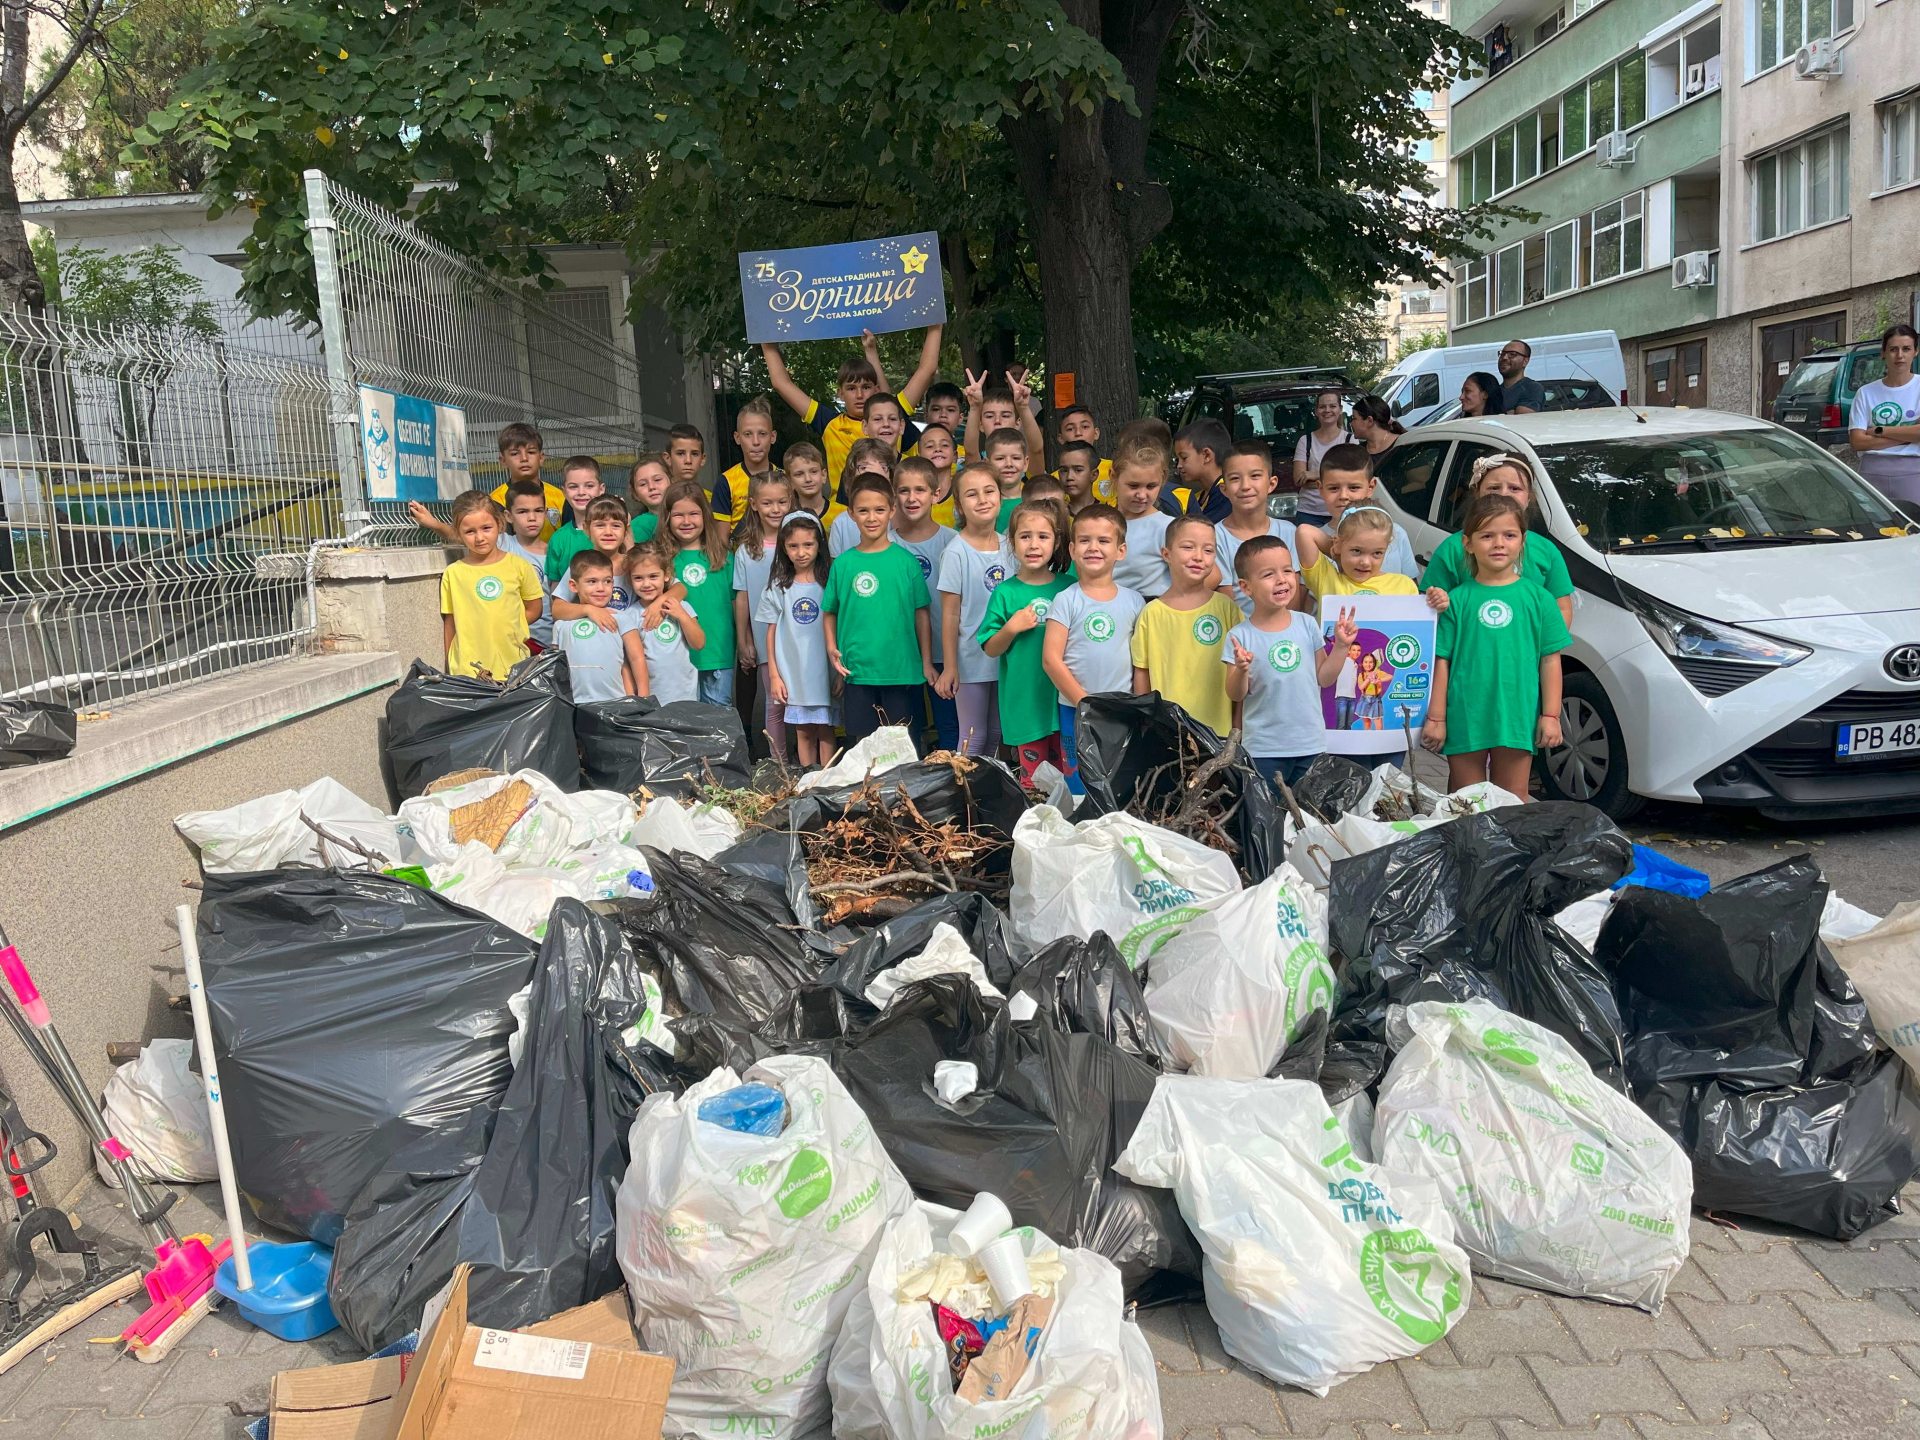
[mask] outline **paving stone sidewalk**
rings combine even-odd
[[[1378,1367],[1320,1397],[1270,1383],[1229,1359],[1204,1306],[1169,1307],[1140,1314],[1156,1355],[1168,1439],[1250,1440],[1257,1435],[1379,1440],[1396,1435],[1448,1434],[1483,1440],[1576,1434],[1606,1440],[1662,1440],[1683,1427],[1712,1440],[1862,1440],[1920,1435],[1920,1189],[1912,1187],[1906,1213],[1845,1245],[1754,1223],[1733,1231],[1694,1217],[1691,1260],[1671,1289],[1662,1316],[1478,1280],[1469,1313],[1450,1335],[1412,1360]],[[283,1343],[226,1312],[205,1319],[167,1360],[149,1367],[88,1340],[117,1335],[135,1312],[120,1306],[39,1350],[0,1379],[0,1437],[124,1437],[128,1440],[238,1440],[247,1422],[265,1412],[270,1378],[281,1370],[360,1358],[340,1332],[300,1346]],[[96,1184],[76,1206],[83,1220],[113,1237],[132,1238],[112,1191]],[[201,1186],[180,1205],[182,1228],[219,1232],[217,1189]]]

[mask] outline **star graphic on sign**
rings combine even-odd
[[[925,274],[925,266],[929,256],[916,245],[899,256],[904,274]]]

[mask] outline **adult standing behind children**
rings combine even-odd
[[[498,451],[507,478],[492,490],[490,497],[504,511],[508,486],[518,479],[540,480],[545,457],[543,440],[539,431],[529,424],[514,422],[502,427],[498,437]],[[425,505],[416,500],[407,503],[408,513],[415,522],[451,544],[461,543],[451,523],[439,520]],[[549,538],[553,529],[561,524],[566,510],[566,500],[562,489],[542,481],[548,517],[541,539]]]
[[[543,592],[539,575],[529,563],[499,548],[504,516],[499,506],[479,491],[467,491],[452,503],[450,525],[466,552],[443,571],[440,592],[446,670],[449,675],[478,676],[504,682],[515,664],[526,658],[529,625],[542,614]]]
[[[1321,461],[1326,451],[1337,445],[1351,443],[1356,439],[1343,422],[1343,393],[1335,388],[1319,392],[1315,401],[1315,428],[1301,436],[1295,446],[1292,461],[1292,475],[1295,490],[1299,496],[1296,518],[1307,523],[1323,523],[1328,517],[1318,494]]]
[[[1389,404],[1378,396],[1366,394],[1355,401],[1349,423],[1354,442],[1365,447],[1377,470],[1380,459],[1405,432],[1405,427],[1394,418]]]
[[[1512,340],[1504,345],[1496,360],[1506,413],[1517,414],[1541,412],[1547,407],[1544,387],[1537,381],[1527,377],[1526,370],[1531,358],[1531,345],[1523,340]]]
[[[862,436],[867,400],[884,388],[884,375],[878,363],[877,347],[869,343],[867,356],[845,360],[839,368],[836,390],[839,403],[814,401],[794,380],[777,345],[763,341],[761,348],[772,388],[801,418],[823,446],[828,476],[840,475],[853,442]],[[903,412],[915,408],[938,370],[942,327],[936,325],[926,330],[919,365],[895,397]]]
[[[1889,498],[1910,508],[1920,504],[1920,378],[1915,375],[1916,331],[1913,325],[1897,324],[1889,327],[1882,337],[1881,354],[1886,367],[1883,377],[1860,387],[1852,402],[1849,417],[1849,444],[1857,457],[1862,476]]]

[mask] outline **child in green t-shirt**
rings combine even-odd
[[[698,699],[705,704],[731,708],[733,701],[735,642],[732,567],[727,542],[727,526],[713,515],[707,488],[695,479],[672,483],[664,495],[667,541],[673,548],[674,578],[686,588],[686,603],[704,632],[705,644],[691,656],[698,675]]]
[[[1572,640],[1555,601],[1542,586],[1523,581],[1519,572],[1527,528],[1523,510],[1511,496],[1487,495],[1474,501],[1461,528],[1471,579],[1453,589],[1437,626],[1435,671],[1422,743],[1448,756],[1450,790],[1488,780],[1525,800],[1534,749],[1560,746],[1561,663],[1559,654]]]
[[[930,598],[917,556],[888,536],[895,503],[889,477],[865,473],[850,477],[848,503],[859,534],[858,545],[834,558],[821,601],[829,663],[846,681],[842,697],[845,734],[850,743],[862,739],[883,724],[909,726],[918,709],[921,686],[937,680],[931,662]]]
[[[1019,567],[1014,576],[1002,581],[990,597],[976,637],[987,656],[999,658],[998,702],[1002,741],[1017,748],[1023,780],[1030,782],[1038,765],[1049,762],[1064,773],[1067,766],[1061,744],[1058,694],[1044,667],[1044,623],[1055,596],[1070,585],[1063,573],[1068,567],[1067,537],[1057,502],[1031,499],[1019,505],[1010,516],[1008,533]]]

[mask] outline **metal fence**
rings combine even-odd
[[[340,533],[339,479],[328,429],[326,376],[321,369],[229,343],[180,334],[104,327],[17,312],[0,321],[0,698],[44,698],[88,709],[241,665],[296,654],[312,631],[307,571],[315,541]]]
[[[363,497],[379,543],[418,543],[423,537],[406,519],[406,497],[367,472],[359,427],[362,387],[370,387],[461,411],[472,485],[490,489],[504,480],[496,442],[501,427],[512,422],[531,422],[542,434],[547,455],[592,454],[611,470],[623,470],[642,446],[644,423],[637,356],[615,342],[611,300],[605,291],[567,292],[505,281],[433,240],[405,219],[309,171],[305,174],[308,217],[329,369],[341,422],[337,442],[350,522],[360,518],[356,502]],[[443,515],[451,487],[444,483],[428,506]]]
[[[457,488],[498,485],[497,432],[510,421],[533,422],[552,457],[584,452],[624,469],[645,435],[636,356],[615,343],[607,292],[547,293],[502,281],[430,239],[409,222],[309,172],[307,194],[322,323],[317,329],[280,319],[253,320],[232,302],[218,305],[222,338],[93,325],[52,315],[0,314],[0,699],[44,699],[90,710],[237,667],[306,652],[314,632],[314,569],[327,545],[409,545],[437,541],[414,523],[392,471],[368,479],[361,427],[363,386],[459,411],[470,464],[418,497],[440,516]]]

